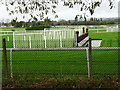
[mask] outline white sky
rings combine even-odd
[[[112,17],[118,17],[118,1],[120,1],[120,0],[115,0],[114,6],[116,7],[112,9],[108,9],[110,8],[109,5],[108,0],[102,0],[104,1],[101,6],[102,7],[97,7],[93,15],[92,16],[93,17],[98,17],[96,18],[105,17],[107,18]],[[58,16],[59,17],[55,19],[53,16],[54,15],[50,15],[48,16],[52,18],[50,19],[57,20],[63,19],[68,20],[74,20],[76,14],[81,13],[78,11],[78,7],[77,6],[74,8],[62,7],[64,6],[58,5],[56,9]],[[0,7],[0,22],[3,21],[1,22],[5,21],[4,22],[8,19],[12,19],[16,17],[15,16],[19,17],[18,18],[18,20],[22,20],[22,19],[21,15],[20,15],[9,16],[8,12],[6,11],[6,7],[2,5]],[[91,15],[87,12],[89,16],[90,18],[91,16]]]

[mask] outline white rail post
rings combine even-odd
[[[9,41],[9,36],[7,36],[7,40]]]
[[[15,48],[15,39],[14,30],[13,33],[13,48]]]
[[[54,29],[53,39],[57,38],[55,36],[55,31]]]
[[[75,31],[73,29],[72,34],[72,38],[75,38]]]
[[[24,42],[26,40],[26,36],[24,34]]]
[[[12,49],[10,49],[10,70],[11,78],[13,78],[13,72],[12,59]]]
[[[46,48],[46,36],[45,32],[46,34],[46,29],[44,29],[44,45],[45,43],[44,47]]]
[[[60,35],[60,48],[62,48],[62,41],[61,32]]]
[[[29,36],[29,45],[31,49],[31,36]]]

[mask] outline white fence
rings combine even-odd
[[[77,29],[61,30],[45,30],[47,29],[40,31],[35,31],[19,32],[13,32],[13,44],[14,48],[51,48],[49,47],[53,48],[57,47],[58,48],[67,47],[67,46],[69,43],[72,48],[73,45],[75,36],[75,32],[77,31],[81,32],[78,34],[81,35],[82,33],[82,29]]]
[[[114,25],[116,26],[108,26],[107,28],[107,32],[120,32],[118,25]]]
[[[82,28],[83,27],[72,27],[68,26],[71,28],[66,27],[68,28],[63,28],[60,30],[59,31],[56,27],[57,30],[45,30],[47,29],[39,31],[34,30],[28,31],[0,31],[0,36],[5,36],[7,37],[7,41],[8,41],[12,40],[13,42],[13,47],[16,48],[48,48],[52,47],[50,48],[56,48],[54,47],[59,48],[65,47],[69,46],[67,47],[72,47],[74,42],[75,42],[75,32],[78,31],[79,31],[79,36],[83,33]],[[105,28],[97,29],[88,29],[91,30],[96,30],[98,32],[102,30],[106,30],[106,32],[113,32],[118,29],[116,29],[112,30],[114,29],[107,26],[100,26]],[[90,27],[94,27],[96,26],[92,26]],[[97,25],[96,27],[98,27]]]
[[[79,35],[83,34],[82,33],[82,28],[78,29],[69,29],[55,30],[51,30],[43,29],[45,30],[40,30],[36,31],[38,30],[22,31],[0,31],[0,36],[1,36],[5,37],[7,41],[12,41],[13,43],[13,47],[16,48],[51,48],[49,47],[54,48],[56,47],[57,48],[67,47],[67,45],[71,47],[73,46],[75,34],[76,31],[79,31]],[[55,44],[57,45],[54,45]]]

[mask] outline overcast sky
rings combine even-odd
[[[102,0],[104,1],[101,6],[102,7],[97,7],[94,14],[91,16],[88,12],[86,13],[90,16],[88,17],[95,17],[99,18],[104,17],[105,18],[114,17],[118,17],[118,1],[120,1],[120,0],[115,0],[114,6],[116,7],[112,9],[110,9],[109,5],[108,0]],[[76,15],[80,13],[78,7],[77,6],[73,8],[63,7],[62,5],[58,5],[56,9],[58,16],[59,17],[55,19],[53,16],[54,15],[49,15],[50,18],[54,20],[58,20],[62,19],[69,20],[74,20],[75,16]],[[7,19],[11,19],[15,18],[15,16],[19,17],[18,18],[18,20],[22,20],[21,15],[17,15],[13,16],[14,15],[10,16],[9,15],[7,11],[6,12],[6,7],[4,5],[0,5],[0,23],[2,21],[6,21]]]

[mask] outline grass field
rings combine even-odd
[[[26,77],[39,78],[43,78],[50,77],[48,78],[55,77],[76,77],[87,76],[87,60],[86,51],[28,51],[13,51],[12,55],[13,65],[13,76],[16,77]],[[93,58],[92,65],[93,75],[101,77],[103,76],[110,75],[114,75],[118,74],[118,51],[116,50],[110,51],[104,50],[102,51],[93,51]],[[99,33],[95,31],[91,30],[93,31],[89,31],[89,36],[94,39],[103,39],[102,46],[103,47],[118,47],[118,32],[108,32],[100,31]],[[12,42],[13,38],[14,37],[10,36],[10,41],[7,41],[7,47],[12,48],[13,48],[13,44]],[[8,58],[9,66],[10,64],[10,52],[8,52]],[[34,41],[34,44],[38,43],[36,42],[38,41]],[[53,45],[57,45],[54,41]],[[4,35],[3,37],[7,39],[6,35],[5,37]],[[69,42],[68,45],[70,44]],[[66,42],[65,40],[64,42]],[[21,44],[20,42],[19,44]],[[9,67],[10,70],[10,66]],[[48,46],[48,43],[47,44]]]
[[[63,76],[64,77],[70,77],[74,78],[81,77],[87,77],[87,60],[86,51],[28,51],[13,51],[12,55],[13,65],[13,76],[16,77],[27,77],[38,78],[59,77],[59,78]],[[107,51],[103,50],[105,51],[93,51],[93,53],[92,68],[93,74],[96,78],[97,76],[101,77],[106,76],[108,75],[113,76],[118,74],[118,51],[116,50],[111,51],[105,50]],[[10,54],[8,51],[8,62],[10,62]],[[9,64],[10,66],[10,63]]]
[[[25,28],[19,28],[7,27],[2,27],[4,28],[0,28],[1,31],[13,31],[11,30],[20,31],[25,31]]]
[[[119,38],[120,32],[107,32],[103,31],[97,32],[94,30],[93,30],[89,32],[89,37],[93,39],[102,39],[103,40],[101,44],[101,47],[119,47],[120,38],[119,40]]]

